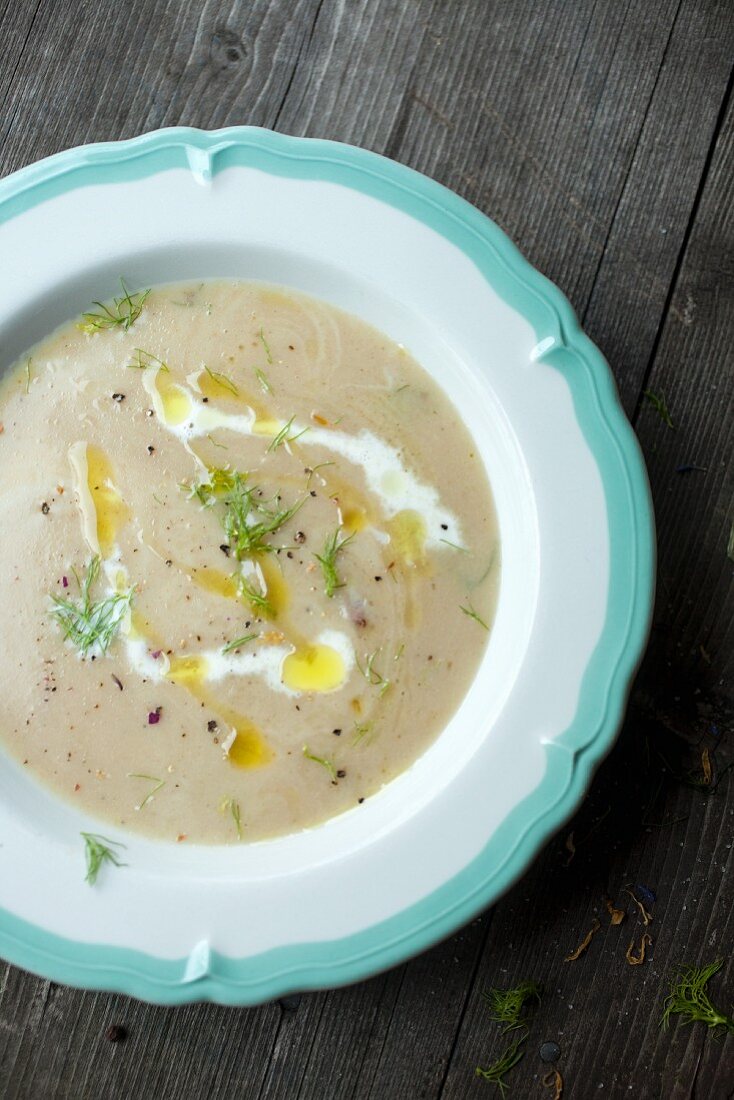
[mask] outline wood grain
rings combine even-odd
[[[7,1],[0,4],[0,175],[80,141],[116,139],[174,123],[212,127],[243,122],[358,143],[401,160],[451,186],[497,220],[535,263],[564,289],[611,364],[648,460],[659,526],[660,582],[652,644],[622,736],[573,822],[541,853],[530,872],[492,911],[418,959],[350,989],[296,996],[249,1011],[199,1005],[163,1010],[111,995],[74,992],[0,964],[0,1095],[7,1098],[230,1097],[314,1100],[464,1098],[493,1094],[473,1070],[497,1056],[506,1041],[489,1019],[482,991],[533,977],[546,986],[519,1064],[509,1081],[516,1097],[547,1096],[538,1049],[545,1038],[559,1042],[566,1097],[714,1098],[732,1095],[733,1044],[715,1045],[701,1028],[657,1027],[668,971],[675,962],[702,963],[732,948],[730,729],[732,714],[732,565],[725,552],[732,516],[731,454],[734,317],[731,66],[734,32],[729,0],[649,0],[645,4],[550,0],[200,0]],[[632,904],[622,926],[609,927],[603,897],[624,900],[624,883],[643,883],[657,891],[649,962],[631,968],[623,957],[630,939],[641,935]],[[711,750],[721,782],[715,793],[694,787],[703,746]],[[677,429],[666,428],[642,396],[645,387],[665,395]],[[562,962],[596,917],[604,926],[577,963]],[[716,979],[715,994],[725,1007],[734,997],[733,964]],[[127,1027],[125,1043],[104,1039],[112,1022]],[[705,473],[676,474],[686,464],[703,465]],[[564,846],[573,831],[576,854]]]

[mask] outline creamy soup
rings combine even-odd
[[[361,804],[412,763],[441,732],[475,676],[495,610],[500,561],[495,515],[488,481],[472,440],[449,400],[406,350],[357,318],[304,295],[253,282],[217,281],[128,292],[68,323],[21,358],[0,384],[0,733],[5,747],[30,773],[84,811],[121,827],[178,842],[236,843],[297,831]]]

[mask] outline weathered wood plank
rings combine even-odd
[[[679,414],[679,428],[671,432],[648,405],[640,412],[639,430],[647,455],[658,512],[661,578],[657,636],[620,744],[602,770],[584,807],[569,826],[579,852],[572,862],[560,839],[549,847],[523,882],[495,910],[490,936],[443,1094],[444,1098],[480,1096],[482,1082],[468,1083],[468,1060],[495,1057],[503,1046],[479,994],[490,985],[511,986],[528,977],[543,981],[548,992],[528,1041],[526,1058],[512,1078],[521,1094],[537,1087],[539,1043],[550,1038],[563,1047],[562,1069],[573,1090],[585,1096],[603,1085],[606,1094],[654,1098],[725,1095],[733,1063],[700,1027],[662,1033],[658,1025],[670,971],[680,962],[700,965],[726,952],[734,937],[730,874],[732,853],[731,776],[724,773],[734,754],[725,736],[731,698],[732,563],[726,557],[732,503],[731,462],[734,318],[734,220],[733,216],[734,108],[730,104],[659,344],[650,385],[662,389]],[[634,927],[630,917],[621,928],[610,928],[602,900],[609,894],[619,904],[624,884],[642,882],[657,891],[651,962],[633,970],[623,958]],[[564,965],[563,957],[589,928],[597,915],[604,927],[582,960]],[[703,776],[700,754],[707,747],[722,785],[714,794],[689,785]],[[675,468],[694,447],[707,474],[676,476]],[[723,1004],[734,979],[731,966],[715,987]],[[711,645],[710,664],[699,653],[700,643]]]

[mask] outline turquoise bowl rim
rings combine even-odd
[[[546,747],[547,767],[539,786],[512,810],[472,862],[418,903],[358,933],[326,943],[291,943],[248,958],[231,958],[213,951],[203,974],[195,980],[187,978],[187,959],[163,959],[119,946],[90,944],[59,937],[0,908],[0,954],[9,962],[50,979],[81,988],[120,992],[165,1005],[204,1000],[236,1005],[258,1004],[293,991],[330,988],[361,980],[417,954],[459,928],[500,897],[525,871],[541,847],[576,809],[596,767],[614,742],[622,721],[632,679],[642,657],[649,632],[654,595],[655,539],[650,489],[639,445],[622,409],[609,367],[600,352],[582,331],[570,303],[560,290],[529,264],[501,229],[462,198],[424,175],[377,154],[337,142],[288,136],[250,126],[208,131],[179,127],[155,131],[129,140],[81,146],[47,158],[0,180],[0,224],[54,196],[83,186],[126,182],[180,167],[213,175],[231,166],[245,166],[291,178],[329,181],[370,195],[423,222],[463,251],[477,266],[498,295],[529,322],[548,350],[541,358],[567,379],[579,425],[599,467],[609,515],[610,573],[605,623],[583,677],[577,709],[570,726]]]

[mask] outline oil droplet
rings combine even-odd
[[[257,417],[253,424],[252,430],[254,434],[273,438],[281,431],[284,426],[282,422],[268,415]]]
[[[113,483],[113,469],[107,456],[99,447],[87,444],[86,451],[88,487],[96,514],[96,532],[101,555],[105,558],[109,556],[115,544],[118,533],[130,517],[130,510]]]
[[[223,373],[221,377],[217,377],[217,372],[208,373],[205,368],[196,377],[196,383],[200,392],[204,396],[218,400],[224,399],[242,404],[247,404],[235,382],[227,375]]]
[[[290,605],[290,590],[277,563],[267,556],[262,555],[258,563],[265,583],[267,600],[273,611],[273,617],[277,618],[283,615],[288,609]]]
[[[200,689],[208,674],[208,663],[205,657],[193,655],[181,657],[173,656],[170,660],[168,676],[173,682],[185,687],[193,693]]]
[[[239,599],[239,589],[237,575],[225,573],[219,570],[207,567],[191,568],[190,573],[192,580],[198,587],[228,599]]]
[[[369,520],[366,512],[362,509],[358,507],[340,509],[341,523],[344,532],[349,535],[362,531],[368,526]]]
[[[235,737],[229,749],[227,756],[230,763],[241,769],[250,769],[262,766],[270,762],[273,755],[262,736],[255,726],[246,719],[240,718],[233,725],[235,732]]]
[[[413,510],[404,510],[399,512],[391,519],[386,524],[391,540],[397,554],[407,565],[415,567],[423,567],[428,563],[425,550],[426,530],[425,520],[419,513]]]
[[[284,659],[282,667],[282,682],[292,690],[302,692],[329,692],[338,688],[344,683],[346,672],[343,658],[335,649],[322,644],[300,646]]]
[[[162,417],[165,424],[175,427],[181,424],[192,414],[192,404],[189,394],[178,384],[169,380],[166,375],[159,371],[156,376],[155,383],[160,398]]]

